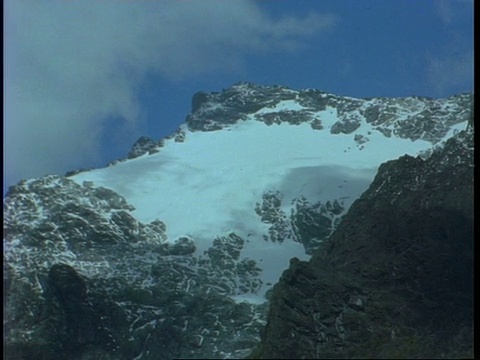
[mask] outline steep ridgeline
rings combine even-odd
[[[208,93],[199,92],[194,95],[192,102],[192,113],[186,120],[190,130],[210,131],[219,130],[241,121],[253,118],[268,125],[284,123],[296,125],[307,122],[313,129],[322,130],[324,125],[321,112],[333,108],[338,118],[328,130],[332,134],[352,134],[365,123],[370,124],[373,130],[381,131],[387,138],[393,135],[414,140],[421,139],[433,142],[441,140],[447,133],[451,125],[467,120],[471,114],[472,100],[471,94],[456,95],[446,99],[434,99],[414,96],[405,98],[374,98],[360,99],[338,96],[314,89],[295,91],[282,86],[266,87],[249,83],[239,83],[219,93]],[[368,141],[368,135],[357,133],[357,142],[362,143]]]
[[[296,90],[239,83],[219,93],[198,93],[193,97],[192,112],[176,133],[158,142],[141,136],[128,155],[104,168],[70,172],[67,177],[51,176],[21,181],[10,189],[4,200],[5,347],[9,359],[117,359],[238,358],[248,355],[259,340],[259,332],[266,322],[269,293],[293,256],[307,261],[341,223],[350,206],[369,187],[380,164],[407,154],[427,159],[441,152],[447,140],[464,130],[471,119],[472,95],[464,94],[445,99],[407,98],[358,99],[342,97],[315,90]]]
[[[367,191],[354,203],[338,228],[325,244],[317,250],[309,262],[292,259],[290,267],[274,287],[267,324],[261,344],[250,357],[259,358],[473,358],[473,135],[463,132],[448,141],[444,148],[438,150],[427,160],[405,156],[381,165],[377,176]]]
[[[436,143],[444,138],[452,126],[470,120],[472,112],[473,99],[471,94],[461,94],[442,99],[437,99],[415,96],[403,98],[389,98],[385,97],[361,99],[339,96],[315,89],[308,89],[297,91],[281,86],[264,86],[246,82],[240,82],[221,92],[206,93],[198,92],[193,96],[191,114],[186,117],[187,131],[215,131],[229,128],[240,122],[253,119],[268,125],[286,123],[293,125],[308,124],[312,129],[319,130],[327,129],[330,134],[354,134],[355,142],[359,147],[370,140],[367,133],[361,129],[362,125],[369,124],[368,132],[374,130],[380,132],[387,137],[393,136],[414,141],[420,139]],[[177,142],[185,142],[185,127],[180,127],[177,132],[168,137],[157,142],[145,136],[140,137],[125,159],[131,159],[147,153],[153,154],[165,145],[165,140],[173,139]],[[328,115],[335,113],[335,119],[333,123]]]

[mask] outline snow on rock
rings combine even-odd
[[[221,92],[195,94],[192,101],[192,112],[175,134],[157,142],[147,138],[140,138],[128,156],[104,168],[69,173],[69,178],[54,176],[24,181],[11,188],[4,201],[5,231],[4,245],[8,284],[19,281],[24,285],[9,296],[11,317],[29,315],[7,336],[10,343],[41,340],[49,324],[35,323],[45,307],[57,298],[48,289],[57,286],[49,277],[52,266],[61,262],[69,272],[83,278],[77,283],[91,295],[79,305],[87,318],[101,316],[91,309],[110,307],[117,309],[101,327],[109,345],[101,351],[123,351],[124,358],[147,358],[148,351],[169,351],[173,357],[243,357],[251,349],[265,320],[269,291],[294,257],[305,261],[336,228],[351,205],[370,185],[380,164],[407,154],[428,156],[470,122],[472,95],[464,94],[444,99],[428,99],[420,97],[359,99],[338,96],[313,89],[297,91],[280,86],[268,87],[247,83],[239,83]],[[25,304],[21,294],[36,294],[35,301]],[[183,347],[178,348],[171,335],[184,337]],[[55,337],[69,337],[60,330]],[[78,333],[89,330],[75,327]]]

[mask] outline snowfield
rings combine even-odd
[[[331,134],[329,130],[337,118],[336,109],[328,108],[316,114],[321,119],[324,130],[315,130],[307,123],[293,125],[286,123],[267,125],[254,119],[254,113],[248,120],[240,121],[221,131],[190,132],[184,124],[182,128],[186,135],[184,142],[176,142],[172,139],[166,140],[160,152],[117,163],[108,167],[80,173],[70,178],[80,184],[86,181],[93,181],[95,185],[112,189],[121,195],[136,208],[131,214],[140,221],[147,222],[160,218],[167,226],[168,242],[186,236],[195,240],[199,254],[210,247],[214,238],[234,232],[247,241],[241,256],[255,260],[263,269],[264,290],[259,293],[262,297],[269,285],[276,282],[292,257],[308,258],[302,245],[291,240],[280,244],[264,241],[263,236],[268,230],[268,224],[263,223],[254,210],[265,191],[279,191],[283,197],[282,210],[289,215],[293,200],[303,196],[310,201],[323,201],[341,199],[346,209],[367,189],[381,163],[406,154],[415,155],[432,147],[432,143],[422,140],[413,141],[396,137],[388,138],[365,122],[352,134]],[[298,105],[285,100],[269,111],[275,111],[289,109],[298,110]],[[369,140],[361,145],[353,139],[359,133]],[[265,113],[265,108],[258,113]]]

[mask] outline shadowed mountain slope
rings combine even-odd
[[[407,156],[382,164],[371,186],[351,207],[338,228],[321,249],[317,250],[309,262],[292,259],[291,265],[274,288],[267,325],[260,344],[251,356],[258,358],[448,358],[473,357],[473,148],[472,135],[464,132],[449,140],[444,148],[435,152],[428,160]]]

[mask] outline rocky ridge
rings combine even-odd
[[[121,196],[108,189],[94,187],[86,182],[83,187],[64,177],[49,176],[36,180],[23,181],[11,188],[4,203],[5,229],[4,241],[5,339],[6,352],[10,359],[95,359],[100,357],[104,359],[169,359],[177,357],[242,357],[258,339],[258,333],[265,317],[266,306],[235,302],[230,297],[251,292],[259,286],[258,269],[255,263],[238,259],[245,241],[233,233],[225,237],[218,237],[204,254],[194,255],[195,246],[190,238],[182,238],[173,244],[165,241],[165,225],[159,220],[146,224],[140,223],[128,213],[132,208]]]
[[[156,142],[148,137],[139,138],[125,159],[118,160],[113,163],[159,152],[168,140],[172,139],[176,142],[184,142],[187,137],[187,131],[218,131],[225,130],[240,122],[253,119],[269,125],[285,123],[296,125],[307,123],[316,131],[329,131],[330,135],[351,134],[358,148],[363,150],[370,140],[371,132],[356,131],[364,124],[371,125],[373,130],[379,132],[386,137],[396,137],[415,141],[420,139],[432,143],[432,148],[421,155],[427,159],[435,147],[441,146],[453,125],[472,120],[473,98],[472,94],[458,94],[445,99],[437,99],[415,96],[403,98],[369,98],[361,99],[339,96],[315,89],[293,90],[283,86],[265,86],[247,82],[240,82],[220,92],[197,92],[192,99],[191,112],[186,118],[186,122],[173,134]],[[333,232],[347,209],[342,199],[332,198],[327,201],[320,202],[299,198],[293,200],[290,214],[281,211],[280,207],[284,202],[280,193],[267,191],[262,196],[261,202],[257,203],[255,211],[270,228],[265,240],[281,242],[288,238],[303,244],[307,253],[311,254],[320,243]],[[325,111],[336,114],[338,120],[331,126],[325,128],[323,116]],[[310,236],[314,230],[316,235]]]
[[[337,113],[338,121],[328,129],[331,134],[354,134],[355,140],[359,146],[369,141],[368,134],[354,133],[363,123],[371,124],[374,130],[380,132],[387,137],[395,136],[413,140],[423,139],[434,144],[443,139],[452,125],[469,120],[472,115],[473,94],[458,94],[442,99],[437,99],[415,96],[400,98],[390,98],[382,97],[361,99],[334,95],[320,90],[313,89],[293,90],[283,86],[264,86],[248,82],[240,82],[220,92],[197,92],[192,99],[191,113],[186,117],[186,128],[191,131],[215,131],[225,129],[239,122],[251,119],[262,122],[268,125],[284,123],[295,125],[307,123],[315,130],[327,130],[322,121],[321,112],[330,109]],[[125,160],[134,158],[148,153],[152,154],[159,151],[164,145],[164,140],[173,138],[177,142],[183,142],[186,138],[185,128],[180,127],[174,134],[157,142],[147,137],[139,138]]]
[[[160,218],[145,224],[132,217],[133,206],[117,193],[89,182],[80,185],[66,177],[48,176],[43,178],[23,181],[10,189],[4,201],[4,280],[6,296],[5,345],[11,359],[132,359],[211,358],[242,357],[249,353],[259,339],[259,331],[265,323],[268,305],[233,300],[254,293],[261,285],[259,264],[240,256],[248,240],[233,233],[212,238],[212,247],[200,254],[192,238],[166,239],[166,225]],[[443,139],[451,125],[460,123],[471,117],[471,95],[461,95],[439,100],[412,97],[404,99],[356,99],[340,97],[316,90],[295,91],[284,87],[267,87],[246,83],[239,83],[220,93],[197,93],[192,100],[192,112],[183,126],[169,138],[155,141],[143,136],[136,142],[124,161],[160,151],[166,141],[186,142],[189,132],[225,130],[248,118],[270,125],[286,122],[293,124],[309,123],[313,131],[329,131],[331,135],[350,134],[359,146],[368,145],[369,133],[357,133],[358,124],[371,123],[385,136],[420,138],[440,144],[437,149],[425,154],[426,158],[444,150],[438,140]],[[303,244],[307,253],[312,254],[337,227],[347,210],[342,200],[334,198],[320,203],[301,196],[292,200],[291,212],[282,210],[285,200],[279,191],[266,191],[251,210],[269,227],[263,240],[281,243],[290,238]],[[338,113],[339,121],[327,128],[320,114],[326,110]]]
[[[352,206],[333,235],[314,254],[309,262],[292,259],[290,267],[274,287],[267,326],[262,335],[262,341],[250,358],[473,358],[473,133],[461,132],[442,147],[435,150],[428,160],[407,156],[382,164],[371,186]]]
[[[281,86],[263,86],[245,82],[241,82],[221,92],[207,93],[199,92],[194,95],[192,102],[192,112],[186,119],[189,129],[195,131],[212,131],[222,129],[239,121],[246,120],[250,116],[269,125],[276,123],[287,122],[291,124],[310,123],[313,129],[322,130],[322,119],[318,113],[329,108],[336,109],[339,119],[330,129],[331,134],[350,134],[360,127],[362,121],[371,124],[379,131],[388,137],[392,135],[413,140],[422,139],[435,143],[443,138],[451,125],[467,120],[471,115],[472,94],[455,95],[445,99],[434,99],[415,96],[403,98],[376,98],[360,99],[338,96],[314,89],[308,89],[297,91]],[[297,110],[277,109],[277,105],[287,101],[296,106]],[[363,141],[367,141],[363,135]]]

